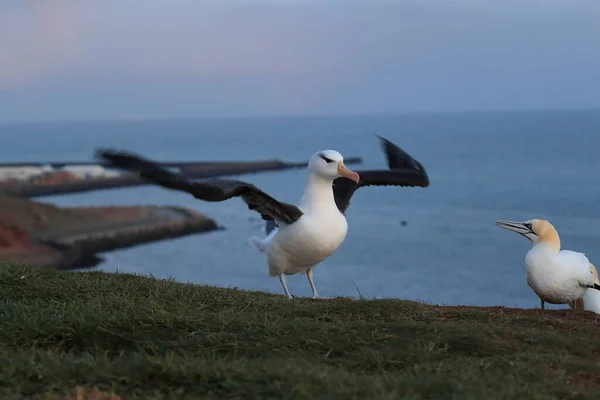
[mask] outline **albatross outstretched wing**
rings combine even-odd
[[[173,173],[151,161],[130,153],[104,149],[97,151],[97,156],[109,162],[112,166],[133,172],[143,179],[169,189],[186,192],[201,200],[213,202],[224,201],[234,197],[241,197],[247,204],[249,209],[257,211],[264,220],[273,220],[287,224],[293,223],[303,215],[302,211],[294,205],[278,201],[255,186],[245,182],[235,180],[215,179],[200,181],[194,181],[180,174]]]
[[[360,179],[358,184],[348,178],[342,177],[335,179],[333,185],[334,196],[336,204],[341,213],[345,213],[350,205],[350,200],[357,189],[361,187],[370,186],[390,186],[413,187],[425,187],[429,186],[429,178],[422,164],[394,143],[378,135],[385,155],[389,170],[379,170],[355,171],[359,174]],[[266,221],[265,231],[267,235],[277,227],[276,221]]]
[[[429,186],[429,178],[423,166],[405,151],[387,139],[378,136],[385,154],[389,170],[380,170],[356,171],[360,177],[359,184],[353,181],[344,177],[335,179],[333,186],[334,195],[337,207],[342,213],[346,212],[350,204],[350,199],[358,188],[368,186],[390,186],[413,187],[425,187]]]

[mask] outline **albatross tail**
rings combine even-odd
[[[256,236],[252,236],[248,238],[248,243],[259,252],[265,252],[267,243],[266,240],[262,239]]]
[[[248,238],[248,243],[254,248],[260,252],[265,252],[267,247],[269,243],[272,239],[277,233],[279,229],[275,226],[268,226],[263,229],[266,234],[266,238],[262,239],[256,236],[252,236]]]

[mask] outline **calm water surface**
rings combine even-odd
[[[525,282],[524,256],[530,245],[523,237],[493,226],[496,219],[523,220],[533,218],[549,219],[558,229],[565,249],[585,252],[592,262],[600,260],[600,159],[596,156],[600,145],[600,112],[535,112],[508,113],[355,117],[258,119],[186,121],[101,122],[0,125],[0,158],[6,161],[41,160],[90,160],[96,146],[112,146],[134,151],[159,160],[249,160],[275,157],[290,161],[306,161],[316,150],[333,148],[348,156],[361,156],[365,162],[360,168],[382,168],[385,164],[374,134],[382,135],[399,144],[424,164],[432,181],[430,188],[363,188],[356,193],[348,213],[349,235],[339,251],[315,269],[315,282],[323,296],[357,296],[354,282],[365,297],[394,297],[443,304],[500,305],[539,308],[539,301]],[[238,199],[216,204],[200,202],[188,195],[151,186],[101,191],[39,199],[65,206],[154,204],[183,206],[198,210],[217,220],[227,230],[155,243],[105,254],[100,270],[130,272],[199,283],[281,293],[279,280],[269,277],[264,256],[247,245],[248,236],[261,233],[262,221]],[[306,171],[299,170],[242,176],[283,201],[296,202],[302,194]],[[287,282],[293,294],[309,296],[311,291],[304,275],[290,277]]]

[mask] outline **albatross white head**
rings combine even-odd
[[[538,243],[543,243],[549,246],[558,252],[561,245],[559,236],[556,230],[552,224],[546,220],[534,219],[523,222],[507,221],[503,220],[495,221],[495,225],[500,227],[520,234],[530,240],[534,245]]]
[[[346,177],[357,183],[359,182],[359,174],[349,169],[344,163],[343,156],[338,152],[334,150],[324,150],[316,153],[312,156],[308,164],[308,181],[302,198],[299,205],[305,212],[316,207],[322,210],[330,211],[330,208],[336,208],[332,186],[334,179],[341,177]]]
[[[349,169],[344,163],[343,156],[338,152],[334,150],[324,150],[318,152],[313,155],[309,162],[308,167],[309,174],[318,177],[325,179],[323,180],[332,181],[339,177],[345,177],[350,179],[357,183],[359,182],[359,174]]]

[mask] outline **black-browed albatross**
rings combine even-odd
[[[136,173],[143,179],[167,188],[186,192],[203,201],[218,202],[241,196],[251,210],[258,212],[271,225],[266,229],[270,232],[264,240],[253,236],[248,240],[252,246],[266,254],[270,276],[278,276],[286,296],[292,298],[286,284],[285,276],[306,272],[313,294],[313,298],[320,298],[314,285],[312,269],[333,254],[343,242],[347,233],[347,222],[345,216],[352,196],[359,187],[371,186],[428,187],[429,183],[428,175],[422,165],[394,143],[379,137],[386,155],[389,170],[371,170],[354,172],[345,166],[342,154],[334,150],[317,151],[311,158],[308,165],[308,180],[303,197],[296,205],[279,201],[253,185],[242,181],[223,179],[209,179],[201,181],[194,181],[182,175],[166,170],[153,162],[131,153],[107,149],[97,150],[97,156],[108,161],[110,165]]]

